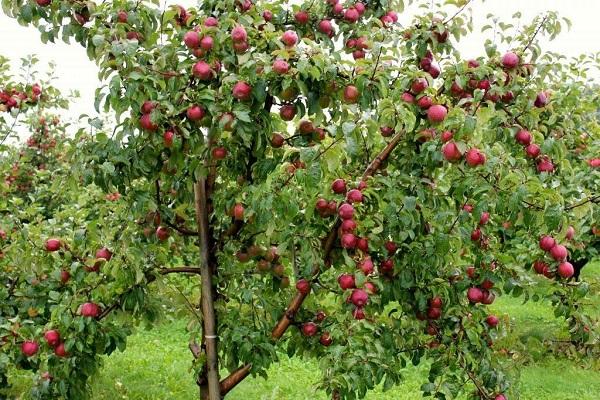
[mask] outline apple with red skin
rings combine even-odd
[[[495,295],[494,293],[487,290],[488,289],[482,289],[483,297],[481,301],[482,304],[489,305],[493,303],[495,299]]]
[[[271,143],[272,147],[277,148],[279,148],[283,146],[285,142],[285,140],[284,136],[278,133],[274,133],[272,137],[271,138]]]
[[[27,357],[31,357],[35,355],[38,351],[39,350],[39,346],[37,342],[33,341],[26,341],[22,343],[21,348],[21,352]]]
[[[484,299],[484,295],[483,291],[479,288],[475,287],[470,287],[467,292],[467,296],[468,300],[472,303],[480,303]]]
[[[440,137],[442,143],[446,143],[450,141],[453,137],[453,132],[449,131],[443,131]]]
[[[493,328],[497,326],[499,322],[499,318],[494,315],[488,315],[486,318],[486,322],[489,326]]]
[[[479,225],[483,225],[487,224],[490,218],[490,214],[487,212],[482,212],[481,217],[480,215]]]
[[[167,130],[169,131],[165,131],[163,135],[163,142],[165,146],[166,147],[170,147],[173,145],[174,137],[175,135],[173,131]]]
[[[478,228],[477,228],[471,232],[471,240],[476,242],[480,241],[482,237],[482,233],[480,229]]]
[[[204,22],[204,26],[209,27],[217,27],[218,25],[218,20],[214,17],[210,16],[212,17],[207,17],[205,21]]]
[[[574,238],[576,231],[575,233],[575,229],[573,226],[569,226],[566,231],[566,233],[565,235],[567,240],[571,240]]]
[[[44,338],[50,347],[55,347],[59,345],[61,341],[60,337],[60,333],[56,330],[50,330],[45,332],[44,337]]]
[[[333,36],[334,33],[333,26],[330,20],[326,19],[319,21],[318,28],[319,32],[323,33],[329,37]]]
[[[246,42],[248,37],[245,29],[243,26],[237,25],[239,26],[234,27],[231,33],[231,37],[233,41],[233,42],[237,43]]]
[[[140,118],[139,122],[142,129],[149,131],[155,131],[158,127],[158,125],[153,122],[152,123],[151,114],[143,114]]]
[[[429,306],[432,308],[442,308],[443,304],[441,297],[437,296],[435,296],[429,300]]]
[[[360,93],[358,89],[353,85],[349,85],[345,87],[343,94],[343,99],[345,103],[350,104],[355,104],[358,100],[360,96]]]
[[[319,341],[323,346],[327,347],[331,345],[333,341],[331,337],[329,332],[323,332],[321,336]]]
[[[572,264],[566,261],[560,263],[557,269],[558,275],[565,279],[571,278],[573,276],[575,272],[574,268]]]
[[[207,63],[204,61],[198,61],[198,62],[194,64],[192,71],[193,75],[201,80],[210,80],[213,76],[213,70],[211,66]]]
[[[157,104],[154,102],[147,100],[142,104],[141,109],[142,114],[149,114],[156,108]]]
[[[521,129],[515,134],[515,139],[516,141],[524,146],[528,146],[531,143],[532,137],[531,133],[529,131]]]
[[[428,110],[427,112],[428,120],[433,123],[440,123],[444,121],[447,115],[447,108],[441,105],[432,105]]]
[[[191,49],[195,49],[199,47],[201,41],[200,36],[198,32],[193,30],[185,33],[183,40],[186,46]]]
[[[343,290],[354,289],[356,286],[355,282],[355,278],[353,274],[348,274],[347,273],[340,275],[338,278],[338,283],[341,289]]]
[[[348,233],[344,233],[341,238],[341,244],[343,248],[348,249],[352,249],[356,248],[358,239],[357,238],[354,234]]]
[[[280,117],[285,121],[289,121],[293,120],[296,114],[296,109],[294,105],[287,104],[280,107]]]
[[[471,167],[475,167],[479,165],[484,165],[486,160],[485,156],[482,152],[475,148],[471,148],[473,149],[468,150],[465,156],[466,163]]]
[[[343,233],[352,233],[357,227],[357,225],[355,221],[351,219],[343,219],[342,223],[340,228]]]
[[[357,307],[360,308],[364,307],[368,302],[368,293],[365,291],[361,289],[354,289],[350,297],[350,301]]]
[[[88,317],[97,318],[100,314],[100,308],[97,304],[90,302],[88,302],[81,305],[79,313],[81,316]]]
[[[234,86],[232,90],[233,97],[241,101],[246,101],[250,99],[251,97],[252,91],[252,87],[247,83],[243,81],[238,81]]]
[[[201,106],[197,105],[191,105],[186,111],[186,117],[192,121],[198,121],[202,119],[205,115],[205,111]]]
[[[309,22],[310,18],[310,16],[308,12],[304,10],[300,10],[294,14],[294,18],[297,23],[303,25],[307,24]]]
[[[411,86],[411,90],[413,94],[418,94],[422,92],[426,89],[427,89],[429,85],[427,80],[424,78],[417,78],[412,82]]]
[[[205,35],[200,41],[200,48],[201,48],[206,51],[211,51],[214,46],[214,40],[211,36]]]
[[[365,319],[365,315],[364,310],[363,308],[355,308],[353,312],[353,315],[354,319],[358,320],[362,320]]]
[[[66,284],[70,279],[70,275],[69,271],[65,270],[61,270],[60,275],[60,280],[62,284]]]
[[[283,33],[281,37],[281,41],[288,47],[292,47],[297,44],[298,40],[298,36],[296,32],[291,30],[288,30]]]
[[[565,246],[558,244],[556,244],[550,251],[550,255],[557,261],[562,261],[566,259],[568,255],[568,251]]]
[[[534,159],[538,157],[541,152],[541,151],[540,147],[536,144],[532,143],[525,148],[525,150],[527,157]]]
[[[540,238],[539,243],[539,247],[543,250],[547,252],[549,252],[556,244],[556,242],[554,238],[550,236],[546,235]]]
[[[353,206],[347,203],[343,203],[340,207],[339,206],[338,213],[341,219],[348,220],[352,219],[354,214],[354,210]]]
[[[61,343],[56,346],[54,351],[55,355],[61,358],[65,358],[69,356],[65,348],[65,344],[63,343]]]
[[[296,284],[296,288],[299,293],[306,295],[310,292],[311,288],[310,282],[309,282],[305,279],[300,279]]]
[[[285,60],[278,59],[276,60],[275,60],[272,66],[273,71],[279,75],[282,75],[286,74],[289,70],[290,66],[289,65]]]
[[[321,322],[325,320],[326,316],[325,312],[324,312],[321,310],[320,310],[316,313],[315,318],[315,320],[320,323]]]
[[[302,120],[299,125],[299,129],[300,133],[305,135],[312,134],[315,130],[313,123],[309,121],[305,120]]]
[[[408,92],[404,92],[401,97],[401,100],[407,103],[411,104],[415,102],[415,98],[412,94]]]
[[[364,237],[357,239],[357,245],[356,247],[360,250],[364,252],[368,252],[368,239]]]
[[[545,107],[548,103],[548,98],[546,93],[545,92],[541,92],[539,93],[538,93],[534,102],[534,106],[537,108],[541,108]]]
[[[549,269],[549,265],[544,262],[540,260],[538,260],[534,262],[533,267],[536,273],[545,275]]]
[[[513,52],[508,52],[503,55],[501,62],[505,69],[512,69],[518,66],[520,61],[520,59],[518,55]]]
[[[236,203],[233,208],[232,210],[232,214],[235,220],[242,221],[243,221],[244,217],[244,210],[245,212],[244,206],[240,203]]]
[[[350,23],[354,23],[358,21],[360,17],[360,12],[354,7],[349,7],[344,13],[344,20]]]
[[[445,143],[443,147],[442,148],[442,153],[445,159],[450,162],[454,162],[458,161],[462,158],[462,154],[459,149],[455,142],[450,141],[446,143]]]
[[[372,274],[374,271],[374,265],[370,257],[366,257],[363,261],[360,262],[359,267],[363,274],[367,276]]]
[[[546,156],[537,161],[537,168],[538,172],[542,173],[543,172],[550,173],[554,171],[554,165],[550,159]]]
[[[394,129],[390,127],[381,127],[380,130],[382,136],[385,137],[389,137],[393,135],[394,133]]]
[[[226,148],[222,147],[215,147],[217,148],[213,148],[211,153],[213,158],[217,160],[222,160],[227,157],[228,152]]]
[[[392,255],[397,251],[397,247],[398,248],[396,243],[392,241],[387,241],[384,245],[388,254]]]
[[[45,243],[45,247],[46,251],[51,252],[57,251],[61,248],[61,243],[60,239],[54,238],[49,238],[51,239],[47,239]]]
[[[157,227],[155,234],[159,241],[165,241],[169,238],[170,234],[169,229],[165,227],[161,226]]]
[[[507,400],[505,396],[502,394],[497,394],[499,395],[495,396],[494,400]]]
[[[318,330],[318,326],[313,322],[307,322],[302,325],[302,334],[305,336],[310,337],[315,336]]]
[[[376,294],[377,292],[377,286],[371,282],[365,282],[364,286],[363,286],[365,291],[369,294]]]
[[[384,274],[390,274],[393,272],[394,268],[394,264],[393,259],[385,259],[387,260],[383,260],[380,264],[380,272]]]
[[[346,192],[346,184],[345,180],[339,178],[335,180],[334,181],[331,187],[333,192],[337,194],[342,194]]]
[[[431,97],[427,96],[421,96],[417,101],[417,106],[422,109],[425,110],[430,108],[433,104],[433,100]]]
[[[271,21],[273,17],[273,13],[271,11],[267,10],[265,10],[262,14],[263,17],[266,22],[270,22]]]
[[[588,160],[588,165],[593,168],[600,168],[600,158],[596,158]]]
[[[476,274],[476,270],[474,266],[468,266],[466,269],[466,273],[469,278],[472,279],[474,278]]]
[[[128,19],[128,14],[126,11],[122,10],[117,13],[117,21],[120,23],[127,23]]]
[[[363,200],[363,196],[361,191],[357,189],[351,189],[347,194],[346,198],[349,203],[361,203]]]
[[[442,314],[442,310],[440,308],[434,307],[430,307],[427,312],[427,316],[429,319],[436,320],[440,318]]]

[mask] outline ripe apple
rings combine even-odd
[[[508,52],[502,56],[502,65],[507,69],[512,69],[519,65],[520,60],[518,55],[512,52]]]
[[[171,147],[173,144],[174,137],[175,135],[173,131],[167,130],[169,131],[165,131],[163,135],[163,140],[165,147]]]
[[[330,37],[333,36],[334,30],[333,31],[333,26],[330,20],[326,19],[324,19],[319,22],[318,26],[318,30],[322,33]]]
[[[216,147],[212,149],[212,157],[217,160],[221,160],[225,158],[226,157],[228,153],[226,148],[222,147]]]
[[[411,90],[413,94],[418,94],[424,91],[424,90],[429,87],[428,82],[425,78],[417,78],[412,82],[411,86]]]
[[[569,226],[566,231],[566,236],[567,240],[572,240],[574,237],[576,232],[573,226]]]
[[[293,120],[296,114],[296,109],[294,105],[286,104],[287,105],[283,105],[280,109],[280,117],[285,121],[289,121]]]
[[[289,65],[285,60],[278,59],[276,60],[275,60],[272,66],[273,71],[278,74],[281,75],[286,74],[289,70],[290,66]]]
[[[404,92],[401,97],[402,100],[410,104],[414,103],[415,99],[413,95],[412,94],[408,92]]]
[[[480,218],[479,225],[486,225],[490,218],[490,214],[487,212],[482,212]]]
[[[346,192],[346,184],[345,180],[338,178],[333,182],[331,187],[333,192],[337,194],[342,194]]]
[[[343,94],[343,98],[345,103],[349,104],[353,104],[357,102],[360,96],[360,92],[359,91],[356,87],[352,85],[349,85],[345,87]]]
[[[236,203],[233,208],[233,215],[234,219],[239,221],[243,221],[244,217],[244,210],[245,212],[244,206],[240,203]]]
[[[97,304],[90,302],[88,302],[81,305],[80,310],[79,312],[81,316],[95,318],[99,316],[100,312],[100,308]]]
[[[421,96],[417,101],[417,106],[424,110],[429,109],[433,104],[433,100],[431,97],[427,96]]]
[[[351,219],[344,219],[341,225],[341,229],[342,233],[351,233],[355,231],[357,227],[357,225],[355,221]]]
[[[471,265],[466,268],[466,273],[469,278],[472,279],[474,278],[476,274],[476,270],[474,266]]]
[[[360,12],[354,7],[350,7],[345,11],[344,16],[345,21],[350,22],[348,23],[353,23],[357,22],[360,17]]]
[[[233,42],[237,43],[246,42],[248,37],[246,31],[244,27],[240,25],[239,25],[232,29],[231,35]]]
[[[169,238],[170,234],[169,229],[165,227],[161,226],[157,227],[155,234],[159,241],[165,241]]]
[[[447,115],[447,110],[444,106],[440,105],[433,105],[428,109],[427,113],[429,121],[433,123],[439,123],[444,121]]]
[[[156,107],[157,105],[155,104],[157,103],[147,100],[142,104],[141,109],[142,114],[150,114]]]
[[[302,325],[302,334],[305,336],[310,337],[315,336],[318,330],[318,326],[313,322],[307,322]]]
[[[476,287],[472,287],[468,289],[467,294],[468,300],[472,303],[477,303],[482,302],[483,298],[484,298],[484,294],[482,290]]]
[[[506,398],[503,394],[499,394],[495,396],[494,400],[507,400]]]
[[[356,247],[357,245],[357,238],[354,234],[348,233],[344,233],[341,238],[341,244],[343,248],[348,249],[352,249]]]
[[[486,323],[492,328],[497,326],[499,322],[499,318],[494,315],[490,315],[486,317]]]
[[[363,307],[367,304],[368,300],[368,296],[367,292],[361,289],[354,289],[350,297],[350,300],[355,306],[360,308]]]
[[[368,294],[376,294],[377,292],[377,286],[371,282],[365,282],[364,286],[363,286],[365,290]]]
[[[326,347],[330,346],[332,343],[332,339],[329,332],[323,332],[319,340],[321,344]]]
[[[541,151],[540,147],[537,144],[531,143],[525,149],[527,157],[532,158],[534,159],[538,157]]]
[[[515,134],[515,138],[517,142],[525,146],[527,146],[531,143],[532,137],[530,132],[526,130],[521,129]]]
[[[191,120],[192,121],[197,121],[201,120],[204,116],[205,115],[205,111],[201,106],[197,105],[192,105],[187,109],[186,114],[187,118]]]
[[[349,203],[361,203],[363,200],[363,196],[361,191],[357,189],[353,189],[349,191],[348,192],[346,197]]]
[[[238,81],[234,86],[232,91],[233,95],[233,97],[241,101],[246,101],[250,99],[251,97],[252,91],[252,87],[247,83],[243,81]]]
[[[70,275],[69,271],[65,270],[61,270],[60,275],[60,280],[62,284],[66,284],[70,279]]]
[[[39,346],[37,342],[33,341],[26,341],[22,343],[21,348],[22,353],[27,357],[29,357],[33,356],[38,352],[39,348]]]
[[[158,125],[153,122],[152,123],[151,114],[143,114],[140,118],[139,122],[142,129],[149,131],[155,131],[158,127]]]
[[[536,260],[533,265],[533,267],[536,273],[545,275],[549,269],[549,265],[544,262],[540,260]]]
[[[429,300],[429,306],[432,308],[442,308],[443,304],[441,297],[437,296],[435,296]]]
[[[557,243],[550,251],[550,255],[557,261],[562,261],[566,259],[568,255],[568,252],[565,246],[558,244]]]
[[[394,133],[394,129],[391,127],[387,127],[385,126],[380,128],[381,135],[384,137],[389,137],[393,135]]]
[[[59,250],[61,246],[61,242],[60,239],[54,238],[49,238],[51,239],[47,239],[45,243],[45,247],[46,251],[51,252],[53,252]]]
[[[572,264],[566,261],[560,263],[557,269],[558,274],[562,277],[562,278],[567,279],[573,276],[575,272],[574,268]]]
[[[49,346],[54,347],[56,347],[59,343],[60,345],[60,333],[56,330],[50,330],[45,332],[44,337]]]
[[[198,61],[198,62],[194,64],[192,72],[194,76],[195,76],[201,80],[210,80],[213,76],[213,71],[210,65],[204,61]]]
[[[308,12],[304,10],[300,10],[294,14],[294,18],[297,23],[303,25],[308,23],[310,18],[310,16]]]
[[[63,343],[61,343],[57,345],[54,352],[55,352],[55,355],[61,358],[64,358],[69,356],[65,348],[65,344]]]
[[[288,47],[292,47],[297,44],[298,40],[298,36],[296,32],[291,30],[288,30],[283,33],[281,37],[281,41]]]
[[[380,265],[379,269],[382,274],[389,274],[393,273],[394,267],[394,263],[392,258],[384,260],[380,263]]]
[[[545,156],[539,160],[538,161],[537,165],[537,169],[539,173],[545,172],[549,173],[554,171],[554,165],[550,159],[546,156]]]
[[[359,238],[357,242],[357,248],[362,251],[364,252],[368,252],[368,239],[364,237],[360,238]]]
[[[541,108],[545,107],[548,103],[548,98],[546,93],[545,92],[541,92],[539,93],[538,93],[534,102],[534,106],[537,108]]]
[[[311,289],[311,286],[309,282],[305,279],[300,279],[296,284],[296,288],[298,292],[305,295],[309,293]]]
[[[341,289],[344,290],[352,289],[356,287],[355,284],[355,279],[354,275],[345,273],[345,274],[340,275],[338,278],[338,283]]]
[[[367,276],[372,274],[374,271],[374,265],[370,257],[366,257],[365,259],[361,261],[359,265],[359,269]]]
[[[455,162],[460,160],[462,158],[462,154],[459,149],[455,142],[447,142],[442,148],[442,152],[445,159],[451,162]]]
[[[353,317],[357,320],[361,320],[365,319],[365,315],[364,310],[363,308],[356,308],[353,312]]]
[[[204,20],[204,25],[207,27],[217,27],[218,25],[218,20],[214,17],[210,16],[212,17],[207,17],[205,21]]]
[[[429,319],[436,320],[440,318],[442,314],[442,310],[440,308],[434,307],[430,307],[427,312],[427,316]]]
[[[398,248],[396,243],[392,241],[387,241],[384,245],[388,253],[388,254],[392,255],[397,251],[397,247]]]
[[[481,240],[482,234],[481,230],[478,228],[477,228],[471,232],[471,240],[476,242]]]
[[[542,236],[539,241],[539,247],[543,250],[547,252],[549,252],[556,244],[556,242],[554,238],[550,236],[546,235],[547,236]]]
[[[201,42],[200,36],[198,32],[193,30],[185,33],[183,39],[186,46],[191,49],[195,49],[199,47],[200,45],[200,40]]]
[[[279,133],[274,133],[272,137],[271,138],[271,145],[275,148],[279,148],[283,146],[285,142],[285,140],[284,136]]]
[[[477,149],[475,148],[471,148],[473,149],[468,150],[465,156],[465,159],[468,165],[472,167],[475,167],[479,165],[484,165],[486,160],[485,155]]]
[[[453,132],[449,131],[445,131],[441,134],[440,138],[443,144],[444,143],[449,142],[453,137]]]

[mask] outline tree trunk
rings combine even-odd
[[[196,216],[199,236],[200,258],[200,262],[199,266],[201,271],[202,289],[201,301],[203,320],[203,340],[205,345],[206,359],[206,378],[208,385],[208,393],[206,393],[206,388],[200,387],[200,395],[202,399],[213,400],[221,400],[218,364],[218,355],[217,346],[216,323],[212,279],[213,278],[211,268],[209,264],[209,238],[208,215],[206,185],[206,178],[200,178],[194,185]]]

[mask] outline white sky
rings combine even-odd
[[[484,54],[482,36],[477,34],[486,22],[486,14],[491,13],[508,22],[516,11],[522,11],[524,23],[529,22],[534,16],[547,10],[555,10],[572,21],[573,25],[570,31],[565,31],[552,43],[542,43],[544,48],[570,56],[574,56],[584,53],[600,52],[600,24],[597,19],[600,14],[600,0],[485,0],[475,0],[473,4],[474,34],[460,43],[458,47],[465,58],[475,57]],[[77,44],[69,45],[60,42],[56,44],[42,44],[39,39],[39,32],[34,28],[21,26],[0,12],[0,54],[11,58],[18,65],[19,58],[35,53],[41,61],[40,65],[43,69],[51,59],[57,63],[56,70],[59,79],[54,84],[66,93],[73,88],[81,91],[81,99],[72,106],[69,115],[76,118],[80,114],[96,114],[93,107],[94,91],[98,84],[96,65],[88,60],[83,48]],[[417,8],[413,5],[400,15],[400,22],[404,25],[409,24]],[[170,4],[194,5],[196,1],[186,0],[175,1],[166,0]]]

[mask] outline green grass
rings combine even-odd
[[[190,371],[191,364],[184,321],[166,322],[150,331],[141,330],[129,338],[127,349],[124,353],[116,353],[106,359],[100,375],[93,382],[93,399],[104,400],[116,400],[120,399],[141,400],[176,399],[180,400],[197,399],[197,389]],[[600,400],[600,370],[579,365],[573,361],[554,358],[541,349],[542,358],[521,368],[519,388],[522,400]],[[232,391],[227,400],[273,400],[328,399],[323,392],[315,392],[312,388],[319,378],[319,372],[316,363],[282,357],[282,361],[272,367],[269,373],[270,379],[249,378]],[[529,302],[522,306],[520,300],[504,296],[498,299],[491,309],[499,315],[508,315],[511,322],[511,331],[507,343],[519,340],[527,344],[526,338],[532,336],[544,337],[551,333],[558,335],[565,332],[565,321],[553,318],[551,306],[543,302]],[[385,393],[377,390],[367,396],[367,400],[414,400],[420,398],[420,387],[425,378],[425,365],[405,371],[405,384]],[[28,376],[21,374],[12,378],[16,385],[15,393],[26,392]],[[585,268],[585,275],[600,275],[600,263]],[[596,304],[599,311],[600,304]]]

